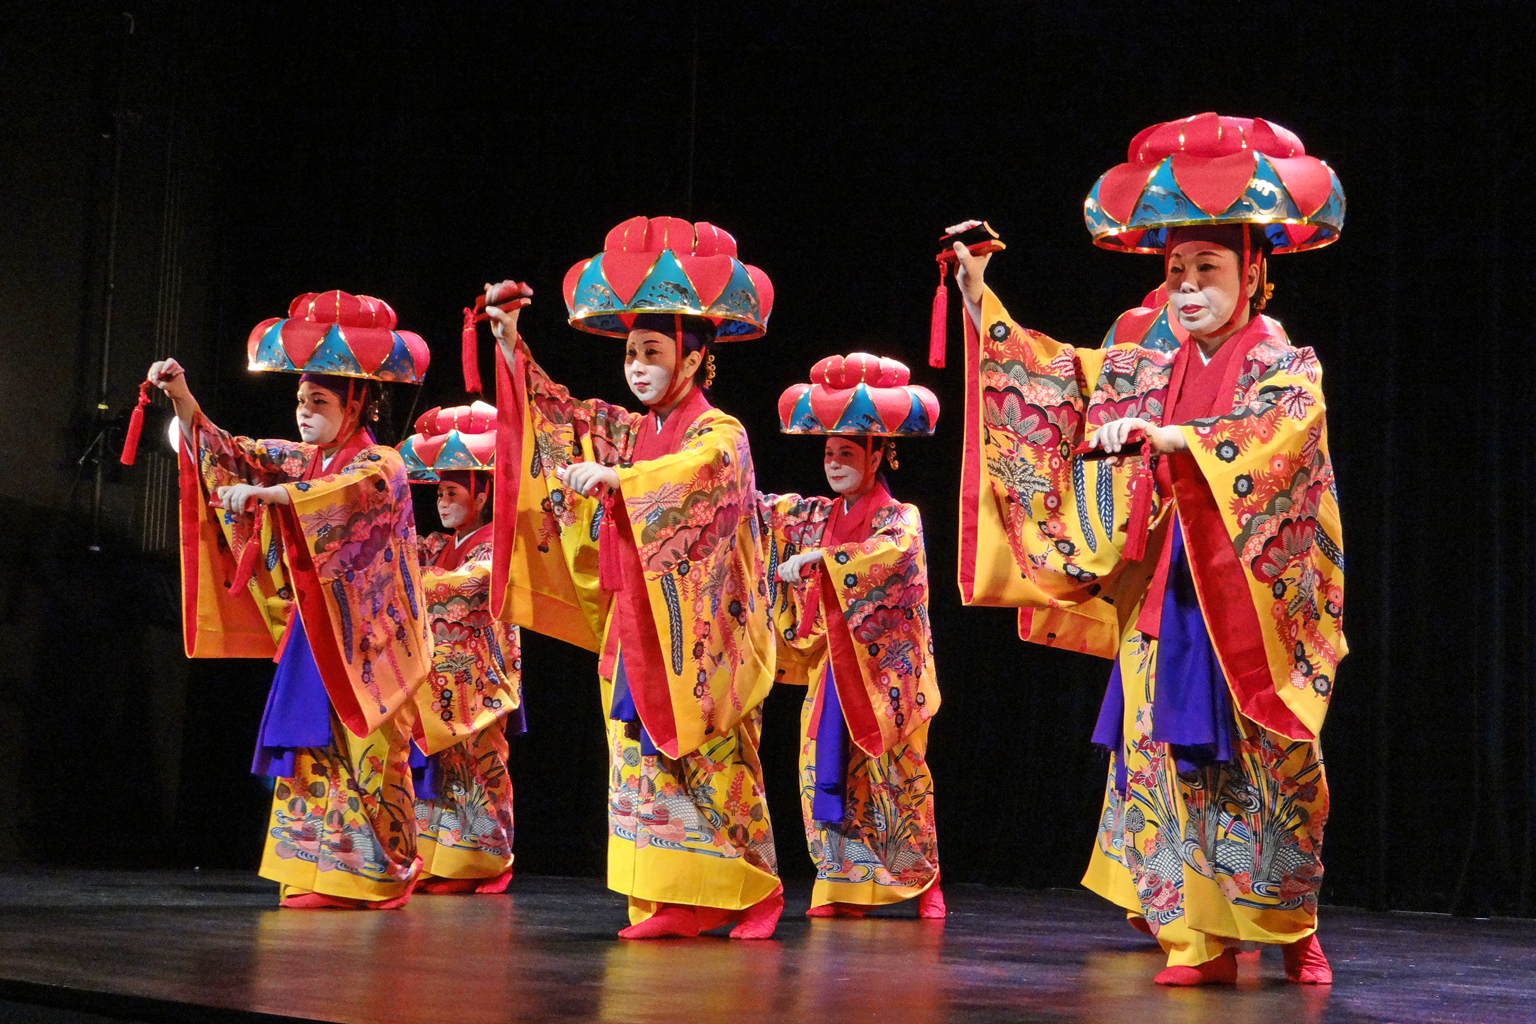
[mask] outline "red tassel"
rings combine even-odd
[[[800,603],[801,616],[796,628],[796,640],[803,640],[810,636],[819,614],[821,601],[820,586],[820,573],[818,568],[812,579],[808,582],[804,597]]]
[[[611,493],[603,500],[603,518],[599,528],[599,582],[602,589],[610,593],[616,593],[623,589],[622,567],[619,548],[620,542],[619,534],[613,511],[614,497]]]
[[[1132,492],[1128,517],[1126,538],[1122,552],[1123,557],[1130,561],[1140,561],[1145,554],[1151,511],[1151,500],[1155,485],[1154,477],[1144,459],[1132,475]]]
[[[137,451],[143,426],[144,416],[143,409],[151,400],[150,389],[152,384],[147,380],[140,384],[140,396],[138,402],[131,415],[120,458],[121,464],[130,466],[135,463]]]
[[[243,549],[233,577],[228,588],[232,592],[238,592],[246,586],[251,578],[261,551],[261,532],[263,520],[262,506],[258,505],[255,512],[251,535]]]
[[[945,265],[940,263],[941,279],[934,296],[931,319],[929,366],[942,369],[945,365],[947,337],[947,288],[944,282]]]
[[[485,319],[485,314],[467,306],[463,311],[462,344],[462,364],[465,389],[467,393],[482,393],[483,389],[478,363],[476,324],[478,320]],[[484,300],[482,296],[475,305],[483,310]]]

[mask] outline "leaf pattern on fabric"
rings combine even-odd
[[[194,423],[199,476],[206,494],[232,482],[286,487],[292,507],[272,506],[263,528],[283,553],[280,562],[259,564],[251,582],[251,593],[279,636],[292,612],[297,559],[307,555],[331,629],[329,637],[310,631],[311,644],[334,644],[355,700],[355,709],[337,708],[348,728],[361,737],[369,734],[399,711],[430,674],[430,643],[416,596],[419,580],[413,507],[403,462],[396,450],[379,444],[363,447],[332,472],[307,480],[301,479],[319,451],[315,446],[277,440],[257,440],[226,433],[199,414]],[[229,566],[256,523],[252,513],[226,509],[222,516],[226,547],[198,554]],[[285,550],[281,533],[270,523],[287,515],[303,552]],[[340,685],[338,680],[327,680],[328,689]]]
[[[489,539],[466,550],[457,569],[443,569],[428,565],[422,569],[421,577],[432,644],[433,669],[430,683],[416,692],[415,705],[420,724],[417,735],[427,753],[432,755],[496,727],[509,713],[521,706],[521,656],[519,627],[496,620],[491,605],[490,567],[491,545]]]
[[[928,612],[929,586],[920,514],[914,505],[893,502],[876,511],[871,519],[871,537],[863,542],[823,547],[822,540],[833,499],[792,495],[760,495],[759,514],[782,560],[799,551],[822,547],[824,551],[822,582],[783,587],[789,598],[775,606],[775,631],[782,659],[792,663],[824,658],[827,624],[820,607],[819,586],[829,586],[842,609],[866,696],[879,724],[883,749],[888,751],[932,718],[940,706]],[[801,616],[810,616],[811,626],[801,629]]]

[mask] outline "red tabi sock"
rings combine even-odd
[[[841,917],[846,918],[863,918],[865,913],[863,909],[853,905],[834,902],[811,908],[806,913],[806,917],[821,918]]]
[[[1333,980],[1331,968],[1314,933],[1303,939],[1282,947],[1285,974],[1288,980],[1301,984],[1331,984]]]
[[[1237,963],[1234,949],[1228,948],[1219,956],[1197,966],[1170,966],[1159,972],[1154,978],[1155,984],[1176,987],[1188,987],[1212,984],[1234,984],[1237,977]]]
[[[356,899],[329,896],[318,892],[309,892],[283,898],[280,902],[281,909],[364,909],[369,905],[364,901]]]
[[[943,894],[936,878],[933,884],[918,897],[918,915],[920,919],[944,919],[947,915],[947,910]]]
[[[771,939],[784,906],[783,889],[780,884],[771,894],[750,907],[744,912],[741,922],[730,933],[730,939]]]
[[[700,926],[695,908],[686,905],[666,904],[648,919],[620,930],[617,936],[622,939],[650,939],[672,937],[694,937],[699,934]]]

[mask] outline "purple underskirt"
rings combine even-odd
[[[439,766],[439,755],[435,754],[430,756],[425,755],[415,743],[411,741],[408,745],[408,762],[412,776],[414,794],[418,799],[432,800],[437,798]]]
[[[630,691],[625,670],[622,652],[617,659],[613,694],[609,718],[627,723],[640,723],[639,736],[640,751],[643,756],[655,756],[658,751],[640,719]]]
[[[1171,553],[1160,626],[1152,716],[1151,740],[1168,744],[1179,771],[1188,771],[1232,760],[1234,718],[1229,690],[1198,602],[1180,524],[1176,517],[1170,539]],[[1092,741],[1116,753],[1116,789],[1123,797],[1127,784],[1123,746],[1124,694],[1118,657],[1102,702]]]
[[[845,809],[848,733],[833,677],[829,656],[821,684],[823,698],[815,742],[815,788],[812,801],[812,818],[817,821],[837,823],[843,821]]]
[[[251,771],[255,774],[277,777],[293,777],[295,754],[302,748],[324,748],[331,743],[331,706],[300,617],[295,608],[289,628],[289,634],[271,686],[258,735]]]

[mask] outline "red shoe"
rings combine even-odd
[[[509,868],[502,874],[492,877],[452,878],[428,877],[421,880],[418,887],[421,892],[429,894],[455,894],[459,893],[498,894],[505,892],[513,876],[513,871]]]
[[[728,934],[731,939],[772,939],[778,921],[784,907],[783,888],[779,884],[771,894],[745,910],[740,923]]]
[[[404,907],[409,900],[422,878],[422,858],[416,857],[411,878],[404,891],[398,896],[390,899],[378,901],[372,901],[365,904],[368,909],[379,910],[392,910]]]
[[[944,919],[947,915],[945,900],[936,877],[932,885],[918,897],[918,918],[923,919]]]
[[[1314,933],[1301,940],[1282,947],[1285,974],[1288,980],[1300,984],[1332,984],[1333,978],[1330,965]]]
[[[674,904],[665,904],[650,918],[625,928],[617,933],[620,939],[651,939],[673,937],[696,937],[701,930],[696,910],[690,906]]]
[[[865,911],[854,905],[834,902],[811,908],[806,913],[806,917],[821,918],[830,918],[834,917],[859,919],[865,917]]]
[[[1218,957],[1194,967],[1181,965],[1167,967],[1155,976],[1154,982],[1159,985],[1175,987],[1190,987],[1211,984],[1232,984],[1237,980],[1237,963],[1234,949],[1228,948]]]
[[[422,881],[418,887],[423,893],[436,895],[462,893],[475,891],[482,880],[475,878],[452,878],[432,877]]]
[[[365,909],[369,905],[364,900],[329,896],[318,892],[309,892],[281,898],[280,909]]]
[[[480,880],[474,891],[478,894],[500,894],[505,892],[513,877],[513,869],[509,867],[505,872],[494,878]]]

